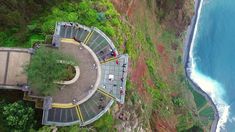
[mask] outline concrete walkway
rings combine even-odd
[[[2,87],[14,89],[17,84],[26,84],[27,82],[27,76],[23,73],[25,64],[29,63],[31,56],[28,52],[28,50],[27,49],[13,48],[0,48],[0,86]]]

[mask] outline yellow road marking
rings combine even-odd
[[[94,31],[94,30],[88,34],[84,41],[84,44],[88,44],[87,43],[92,35]]]
[[[113,58],[108,59],[103,62],[100,63],[103,64],[104,64],[117,59],[117,57],[113,57]]]
[[[78,113],[77,113],[83,123],[84,120],[81,112],[79,105],[77,105],[76,110]]]
[[[114,98],[115,100],[115,97],[109,93],[99,88],[98,87],[97,91],[111,98]]]
[[[52,107],[55,108],[71,108],[77,106],[71,103],[64,104],[58,103],[52,103]]]
[[[62,37],[61,42],[66,43],[79,44],[81,44],[73,39],[63,38]]]

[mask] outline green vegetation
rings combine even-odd
[[[141,103],[147,103],[149,107],[141,107],[150,114],[150,119],[145,112],[145,114],[142,120],[147,121],[147,125],[150,120],[151,127],[158,129],[156,126],[161,120],[170,126],[165,126],[167,130],[164,131],[170,131],[172,130],[167,128],[174,128],[176,122],[177,129],[180,131],[186,131],[195,126],[207,130],[211,129],[208,125],[204,125],[203,120],[198,117],[199,110],[195,103],[196,99],[189,89],[189,86],[184,75],[182,61],[183,37],[179,37],[185,28],[188,19],[190,15],[186,16],[184,13],[185,20],[178,22],[177,21],[178,12],[175,6],[181,11],[186,12],[183,8],[183,2],[188,4],[191,2],[181,1],[175,4],[175,1],[170,2],[170,0],[162,1],[161,0],[155,1],[158,7],[153,7],[154,1],[152,0],[148,0],[146,4],[151,8],[146,11],[146,7],[140,11],[136,10],[134,22],[135,34],[132,35],[132,47],[127,47],[127,51],[133,51],[128,53],[131,57],[133,63],[133,67],[139,69],[135,72],[139,72],[138,70],[145,70],[143,65],[140,69],[139,63],[145,63],[147,73],[143,73],[143,75],[138,76],[140,79],[130,86],[138,87],[138,93],[140,98],[143,102]],[[199,100],[203,100],[207,103],[203,96],[198,96]],[[156,19],[152,18],[154,10],[156,13]],[[132,93],[130,98],[134,98],[135,94]],[[143,85],[137,82],[141,81],[145,84]],[[146,2],[142,2],[143,7]],[[133,105],[138,108],[138,102],[137,105]],[[170,12],[169,14],[164,12]],[[160,119],[157,122],[156,119]],[[173,122],[172,120],[178,120]],[[202,105],[202,107],[206,104]]]
[[[11,103],[17,102],[17,101],[22,99],[23,95],[24,94],[20,91],[13,92],[9,92],[9,90],[5,90],[1,89],[0,96],[0,114],[1,112],[0,117],[0,131],[3,132],[7,131],[8,129],[6,123],[5,118],[3,118],[3,106],[4,106]]]
[[[182,132],[180,131],[184,131],[191,127],[191,126],[193,122],[193,116],[191,112],[186,113],[185,115],[181,115],[179,118],[179,122],[177,126],[177,131]]]
[[[4,104],[1,106],[2,112],[2,118],[5,119],[5,123],[8,130],[13,131],[27,131],[34,126],[35,123],[34,118],[34,110],[30,107],[23,103],[23,102],[20,101],[18,102],[8,104]]]
[[[46,35],[52,35],[54,31],[55,24],[60,21],[77,22],[87,26],[94,26],[98,28],[104,32],[115,40],[116,44],[122,44],[124,40],[121,30],[125,30],[124,26],[119,18],[119,15],[115,9],[112,3],[107,0],[92,0],[86,1],[84,0],[80,2],[74,1],[52,1],[44,3],[44,8],[50,8],[43,14],[43,10],[39,3],[31,1],[36,5],[32,5],[32,8],[36,8],[37,6],[41,7],[39,10],[37,15],[33,17],[34,14],[31,14],[34,19],[30,21],[25,22],[23,27],[19,27],[18,23],[10,25],[10,29],[6,27],[2,27],[4,31],[0,33],[0,39],[1,41],[0,46],[2,45],[10,47],[16,46],[21,47],[29,47],[35,42],[44,42]],[[17,15],[22,15],[17,13],[11,15],[13,16]],[[15,4],[10,1],[9,3],[10,5]],[[24,30],[24,32],[20,32],[20,30]],[[23,11],[18,13],[24,13]],[[17,4],[21,4],[20,2]],[[39,12],[42,11],[42,13]],[[11,21],[13,20],[8,20]],[[115,45],[118,46],[120,45]]]
[[[107,113],[105,114],[98,120],[94,123],[94,127],[97,131],[102,132],[115,131],[114,124],[115,124],[115,120],[111,114]]]
[[[78,125],[72,125],[74,126],[63,127],[59,128],[58,131],[59,132],[90,132],[91,130],[87,128],[83,128]]]
[[[182,98],[178,97],[174,97],[172,100],[173,104],[179,107],[185,106],[184,105],[184,100]]]
[[[195,125],[193,126],[192,127],[188,129],[183,131],[184,132],[203,132],[203,129],[200,127]]]
[[[64,55],[56,50],[54,50],[43,46],[41,47],[35,51],[35,53],[32,57],[31,62],[27,65],[26,66],[25,71],[29,79],[29,81],[32,87],[39,91],[41,94],[46,95],[50,95],[57,87],[56,81],[60,81],[66,79],[66,77],[71,73],[68,73],[67,66],[63,64],[58,64],[60,60],[66,60],[67,62],[76,63],[73,59],[69,57]]]
[[[117,40],[117,44],[121,44],[123,40],[121,32],[117,31],[122,28],[122,24],[119,18],[119,15],[112,4],[106,0],[100,0],[102,1],[95,0],[85,1],[85,0],[81,2],[65,2],[62,4],[58,6],[53,7],[51,10],[51,14],[50,14],[45,17],[43,17],[41,22],[37,22],[37,24],[43,33],[50,34],[54,32],[55,23],[59,21],[66,21],[77,22],[90,27],[93,26],[98,28],[104,32],[110,37],[111,37],[115,40]]]
[[[44,126],[40,128],[37,132],[52,132],[53,130],[57,130],[59,132],[90,132],[94,130],[92,129],[90,129],[85,127],[81,127],[78,125],[73,125],[71,126],[62,127],[48,126]],[[33,132],[34,132],[34,130],[30,130]]]
[[[152,58],[149,58],[146,62],[146,63],[148,70],[149,73],[151,78],[153,81],[155,85],[155,87],[160,88],[160,89],[166,87],[164,83],[157,78],[158,76],[156,74],[155,64]]]
[[[199,115],[201,116],[210,117],[207,119],[213,119],[214,117],[214,111],[212,107],[208,107],[206,108],[201,111],[200,111]]]
[[[148,47],[152,54],[153,52],[156,56],[156,49],[154,44],[151,39],[149,35],[146,35],[146,41],[148,45]]]
[[[178,39],[173,32],[169,31],[165,31],[160,35],[159,40],[165,44],[165,45],[169,45],[173,43],[178,43],[176,44],[180,43],[178,40]]]
[[[202,95],[195,91],[191,88],[191,90],[193,94],[195,102],[197,106],[198,110],[202,108],[207,102],[206,100]],[[190,87],[191,87],[191,86],[190,85]]]
[[[29,47],[31,46],[30,41],[31,36],[38,35],[42,35],[40,29],[35,24],[31,24],[33,20],[39,19],[39,17],[45,15],[51,11],[47,12],[51,7],[61,3],[64,0],[55,0],[45,1],[39,0],[41,1],[35,0],[24,0],[18,1],[12,0],[9,0],[5,1],[1,1],[0,8],[0,25],[1,23],[0,32],[0,46],[15,47]]]

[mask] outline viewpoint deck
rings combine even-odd
[[[79,72],[79,76],[70,83],[59,84],[58,89],[59,89],[49,96],[42,96],[34,89],[29,86],[27,76],[23,73],[24,65],[30,62],[31,56],[39,47],[27,49],[9,48],[0,48],[0,88],[13,89],[20,89],[24,91],[24,100],[35,101],[36,108],[41,108],[43,111],[42,124],[46,125],[67,126],[79,123],[82,126],[90,124],[98,119],[110,109],[114,101],[116,101],[123,105],[125,97],[126,84],[128,65],[128,55],[120,55],[116,49],[112,41],[100,30],[94,27],[90,28],[77,23],[65,22],[60,22],[56,24],[52,42],[52,44],[46,46],[48,46],[71,56],[78,61]],[[26,84],[22,87],[17,87],[16,84]],[[27,88],[23,87],[27,86]]]
[[[51,107],[44,107],[43,118],[42,123],[46,125],[66,126],[78,123],[82,126],[89,124],[100,118],[102,115],[108,111],[115,100],[123,105],[125,96],[127,74],[128,64],[128,55],[119,55],[113,43],[103,32],[98,29],[94,27],[89,28],[85,26],[76,23],[64,22],[60,22],[56,24],[52,45],[58,48],[63,52],[71,55],[75,57],[78,61],[81,73],[81,75],[77,82],[72,85],[63,86],[65,87],[60,91],[59,91],[52,96],[52,103]],[[68,103],[76,97],[79,103]]]

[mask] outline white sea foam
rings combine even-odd
[[[220,132],[220,130],[224,128],[224,124],[228,121],[229,113],[229,109],[230,107],[223,99],[224,92],[223,87],[220,83],[207,76],[203,75],[199,70],[198,72],[197,66],[195,60],[196,59],[193,55],[194,53],[193,49],[195,48],[195,44],[196,34],[198,30],[198,24],[201,16],[201,12],[203,3],[203,0],[202,0],[199,7],[198,14],[199,14],[196,23],[194,32],[192,42],[190,49],[190,53],[189,54],[191,67],[190,70],[191,72],[190,77],[193,81],[199,85],[199,87],[209,95],[215,104],[218,110],[219,118],[219,119],[216,131],[219,132]]]
[[[224,93],[225,93],[221,84],[207,76],[206,76],[199,72],[196,68],[192,68],[191,71],[191,79],[199,85],[199,87],[209,95],[215,104],[218,110],[220,118],[218,123],[217,130],[215,131],[219,132],[221,128],[224,128],[224,124],[227,122],[229,114],[229,107],[230,107],[223,99]]]
[[[235,122],[235,117],[233,117],[229,119],[230,123],[231,123]]]

